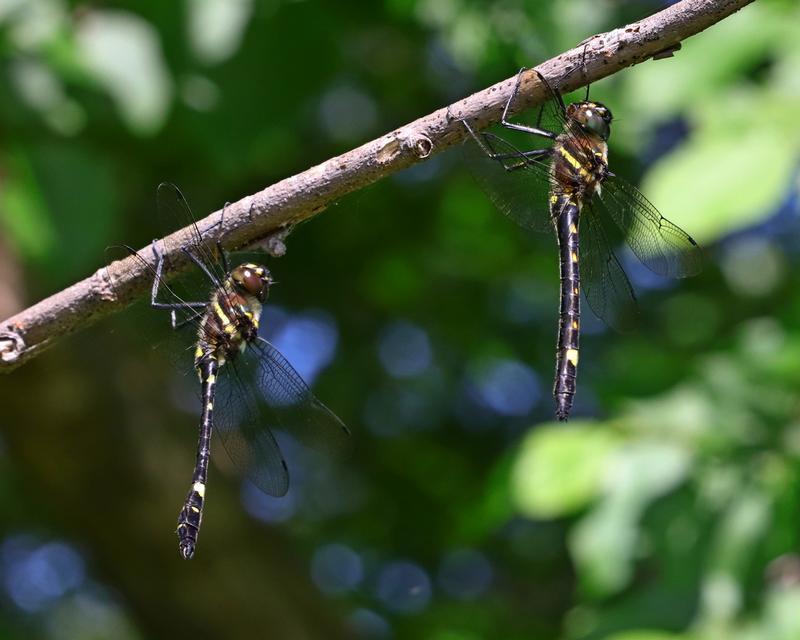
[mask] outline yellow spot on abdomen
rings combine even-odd
[[[567,349],[565,356],[567,361],[571,363],[573,367],[577,367],[579,358],[578,349]]]
[[[572,323],[572,328],[576,330],[579,328],[579,325],[577,320],[573,320]]]
[[[571,223],[569,229],[570,233],[575,234],[579,233],[578,232],[578,230],[575,224],[573,223]]]
[[[205,484],[201,482],[195,482],[193,486],[193,490],[202,498],[204,498],[205,490]]]
[[[578,261],[578,257],[577,253],[573,251],[571,255],[572,262],[577,263]]]

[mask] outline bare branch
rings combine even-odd
[[[343,196],[423,160],[463,140],[465,131],[458,121],[468,118],[478,129],[498,122],[514,82],[514,76],[380,137],[227,206],[222,224],[208,235],[210,244],[220,238],[226,247],[232,249],[267,240],[294,224],[312,217]],[[679,50],[681,40],[700,32],[749,4],[753,0],[683,0],[646,19],[589,39],[570,50],[537,66],[538,71],[556,88],[566,92],[615,73],[621,69],[651,59],[666,58]],[[132,256],[102,268],[87,278],[0,323],[0,371],[10,371],[65,336],[123,308],[149,288],[152,278],[147,268]],[[522,80],[516,112],[540,103],[548,97],[533,73],[526,73]],[[169,247],[184,246],[189,238],[186,228],[169,236]],[[185,256],[178,251],[168,257],[178,271],[187,264]],[[221,211],[216,211],[201,223],[204,229],[220,222]],[[152,252],[144,250],[141,255],[152,260]]]

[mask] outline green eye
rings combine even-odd
[[[608,122],[599,116],[593,115],[588,117],[585,126],[588,130],[594,133],[604,140],[607,140],[610,134],[610,130]]]

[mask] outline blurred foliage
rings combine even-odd
[[[800,637],[800,508],[800,279],[798,267],[800,60],[800,8],[791,0],[763,0],[685,42],[674,58],[641,64],[593,85],[592,94],[616,114],[610,159],[615,172],[639,183],[657,207],[706,245],[709,261],[702,276],[677,284],[656,280],[622,256],[640,295],[641,327],[629,335],[614,335],[586,313],[575,419],[565,426],[552,423],[551,383],[558,293],[554,239],[527,235],[497,214],[463,169],[456,149],[346,198],[291,234],[286,257],[268,262],[278,280],[267,319],[274,339],[353,431],[354,451],[342,462],[291,454],[293,488],[283,500],[267,500],[237,480],[223,454],[214,457],[206,518],[195,561],[181,562],[171,530],[193,466],[195,415],[181,408],[195,386],[163,358],[168,323],[142,304],[77,336],[2,380],[0,424],[0,636],[60,638],[221,637],[632,640],[788,640]],[[80,3],[63,0],[0,0],[0,269],[25,274],[0,291],[0,309],[17,310],[84,277],[110,259],[105,247],[125,243],[142,246],[162,234],[154,209],[155,186],[165,179],[179,184],[199,215],[333,156],[603,32],[659,10],[660,2],[416,0],[335,3],[211,0]]]

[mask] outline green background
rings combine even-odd
[[[197,417],[185,407],[195,382],[176,371],[160,346],[172,339],[165,318],[141,304],[70,338],[0,381],[0,638],[338,638],[640,640],[788,640],[800,637],[800,278],[797,274],[800,136],[800,9],[794,1],[763,0],[687,41],[674,58],[644,63],[593,85],[592,96],[614,110],[611,169],[638,184],[659,209],[706,247],[708,261],[701,276],[674,284],[652,279],[629,259],[623,260],[640,294],[639,330],[622,336],[605,329],[585,311],[576,412],[569,424],[555,425],[550,392],[556,327],[557,265],[554,238],[525,233],[493,210],[452,150],[343,199],[290,235],[286,257],[266,261],[278,279],[267,316],[275,342],[313,382],[315,391],[354,431],[351,454],[333,461],[290,450],[294,486],[284,500],[270,500],[243,486],[218,446],[212,464],[204,526],[194,561],[180,561],[172,528],[191,476]],[[406,0],[375,2],[214,1],[73,3],[62,0],[1,0],[0,7],[0,316],[5,317],[87,276],[119,254],[106,248],[123,243],[140,246],[163,234],[155,210],[155,186],[164,179],[180,185],[199,217],[557,54],[595,33],[618,27],[665,6],[657,2]]]

